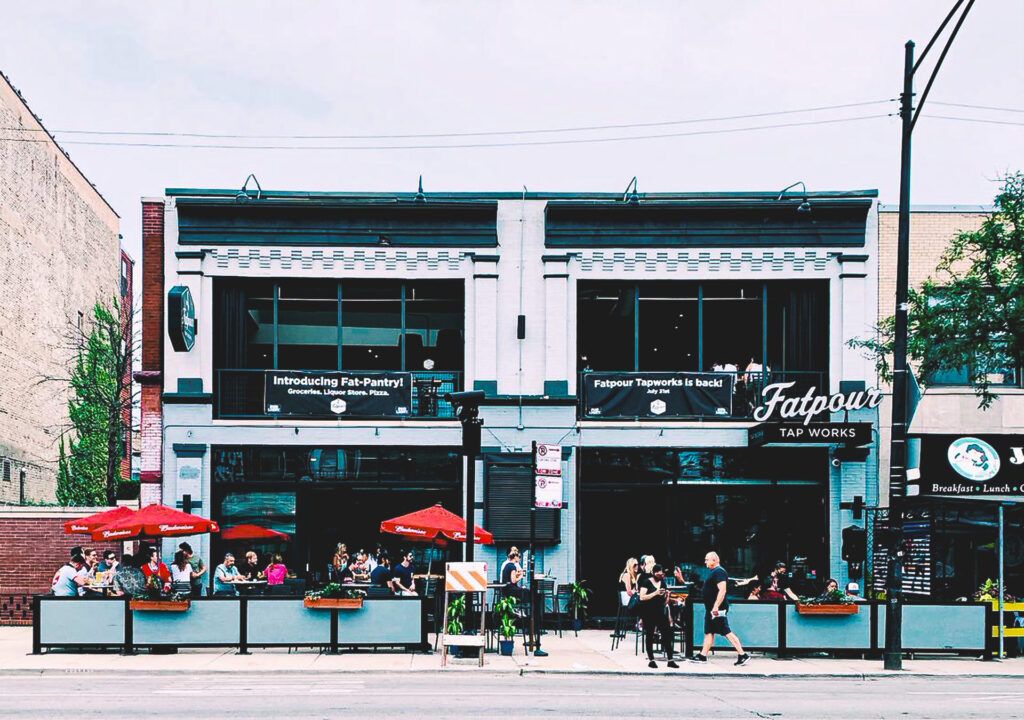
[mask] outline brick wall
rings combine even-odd
[[[98,512],[107,508],[38,508],[25,507],[0,510],[0,625],[31,624],[31,599],[33,595],[50,592],[52,576],[69,558],[69,548],[78,545],[104,550],[112,549],[121,554],[121,543],[93,543],[88,535],[64,533],[63,524],[68,520]]]
[[[134,264],[131,258],[125,251],[121,249],[121,280],[120,289],[121,299],[120,314],[122,334],[128,341],[128,355],[126,376],[123,381],[124,387],[122,394],[122,421],[127,429],[125,440],[125,452],[121,464],[121,478],[131,479],[133,446],[132,415],[133,379],[133,356],[136,349],[136,342],[134,332],[134,304],[133,286]]]
[[[162,467],[162,373],[164,327],[164,200],[143,200],[142,295],[142,343],[141,372],[138,377],[141,387],[140,439],[141,446],[140,463],[140,474],[142,483],[160,483]]]
[[[55,501],[59,433],[68,426],[67,411],[69,387],[60,381],[39,384],[42,377],[67,378],[67,362],[73,353],[73,340],[80,312],[87,323],[96,300],[111,300],[118,292],[119,222],[115,213],[50,137],[6,78],[0,73],[0,126],[9,130],[0,134],[0,410],[0,456],[10,458],[28,471],[27,501]],[[17,480],[0,484],[0,504],[20,502]],[[19,142],[27,137],[40,142]]]

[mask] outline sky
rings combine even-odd
[[[141,197],[161,196],[165,187],[239,187],[250,172],[266,190],[414,191],[420,174],[426,191],[623,191],[633,176],[643,192],[778,190],[800,180],[812,191],[878,188],[882,203],[898,202],[900,129],[895,99],[902,89],[903,44],[912,38],[922,51],[954,0],[762,1],[466,2],[194,2],[157,3],[53,0],[6,1],[0,31],[0,68],[120,215],[126,248],[140,258]],[[991,204],[1001,175],[1024,168],[1024,0],[978,0],[944,62],[914,133],[912,204]],[[237,138],[198,138],[179,135],[85,135],[71,131],[226,134]],[[919,97],[942,45],[930,52],[916,78]],[[397,138],[255,138],[251,135],[418,136]],[[151,147],[122,143],[246,145],[239,148]],[[551,133],[520,132],[596,126],[604,129]],[[314,146],[320,149],[255,149],[250,146]],[[849,107],[781,114],[775,112],[837,106]]]

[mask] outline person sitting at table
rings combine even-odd
[[[405,552],[402,557],[402,561],[393,569],[392,585],[394,592],[399,595],[408,596],[416,596],[413,561],[413,552]]]
[[[122,556],[122,560],[114,576],[113,583],[113,591],[115,595],[134,597],[144,594],[145,589],[146,577],[142,570],[138,567],[138,563],[143,559],[142,554],[135,556],[126,553]]]
[[[147,579],[154,574],[158,575],[164,584],[164,592],[168,591],[170,586],[171,576],[169,568],[160,559],[158,548],[152,547],[148,551],[148,561],[141,567],[142,571]]]
[[[257,554],[253,549],[246,552],[245,561],[240,568],[235,567],[245,579],[251,581],[260,579],[261,572]]]
[[[520,554],[517,547],[513,546],[509,549],[507,560],[502,564],[500,582],[502,586],[502,596],[507,597],[514,597],[522,603],[528,598],[528,591],[519,585],[525,575],[520,562]]]
[[[845,594],[850,598],[857,602],[863,602],[864,598],[860,594],[860,585],[856,582],[849,582],[845,589]]]
[[[51,588],[53,595],[61,597],[78,597],[88,578],[88,573],[86,569],[86,558],[81,554],[74,554],[69,562],[61,567],[55,574],[51,582]]]
[[[245,579],[236,566],[233,554],[226,553],[222,564],[218,565],[215,570],[214,581],[214,596],[236,596],[238,593],[235,583]]]
[[[287,573],[287,569],[283,561],[283,556],[279,553],[275,553],[272,558],[271,562],[266,568],[263,573],[266,578],[268,586],[277,585],[283,585]]]
[[[628,605],[630,597],[637,592],[637,579],[639,567],[639,563],[636,558],[632,557],[627,560],[624,568],[619,577],[619,586],[620,602],[624,608]]]
[[[799,602],[798,598],[789,585],[786,563],[779,560],[775,565],[774,569],[764,580],[761,584],[760,600],[777,600]]]
[[[116,572],[119,563],[115,551],[111,550],[104,551],[102,560],[96,568],[97,573]]]
[[[373,587],[391,587],[392,574],[390,566],[390,559],[385,553],[378,557],[376,567],[370,572],[370,582]]]
[[[831,594],[839,589],[838,581],[834,578],[830,578],[827,582],[824,589],[819,597],[826,598]]]
[[[171,575],[171,592],[177,594],[191,595],[192,568],[184,551],[179,549],[175,552],[174,560],[170,569]]]
[[[342,569],[348,565],[348,559],[347,546],[344,542],[339,542],[336,547],[331,565],[331,581],[336,582],[342,582],[341,575]]]
[[[348,566],[351,571],[354,581],[359,582],[369,582],[369,570],[367,566],[365,553],[361,551],[355,555],[353,560]]]

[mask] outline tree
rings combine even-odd
[[[1024,190],[1024,174],[1018,172],[1005,178],[1002,189],[995,199],[995,210],[977,231],[961,233],[952,240],[936,269],[936,276],[909,293],[908,356],[924,386],[938,373],[963,373],[979,399],[979,407],[986,410],[998,396],[995,389],[1007,375],[1019,373],[1024,359]],[[850,340],[849,346],[863,348],[875,359],[879,375],[886,381],[891,381],[894,319],[890,317],[878,324],[876,338]]]
[[[116,503],[121,475],[121,462],[125,455],[125,436],[131,429],[124,419],[126,409],[131,408],[132,398],[130,380],[132,312],[127,312],[127,322],[123,323],[118,301],[115,297],[110,308],[98,302],[94,307],[88,337],[78,336],[69,381],[73,392],[68,407],[72,433],[65,452],[65,439],[62,433],[58,472],[57,501],[65,505],[112,505]],[[44,382],[58,379],[45,377]]]

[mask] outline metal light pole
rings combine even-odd
[[[894,327],[893,387],[889,479],[889,525],[890,529],[888,555],[890,566],[887,575],[885,648],[883,656],[885,670],[902,670],[902,584],[904,547],[903,524],[903,500],[906,490],[907,451],[908,381],[907,355],[909,294],[911,145],[912,133],[940,66],[975,0],[970,0],[954,27],[929,78],[917,109],[913,109],[913,78],[923,60],[947,25],[965,1],[957,0],[915,64],[914,59],[914,42],[908,41],[905,46],[905,59],[900,109],[901,123],[901,168],[898,225],[896,289]]]

